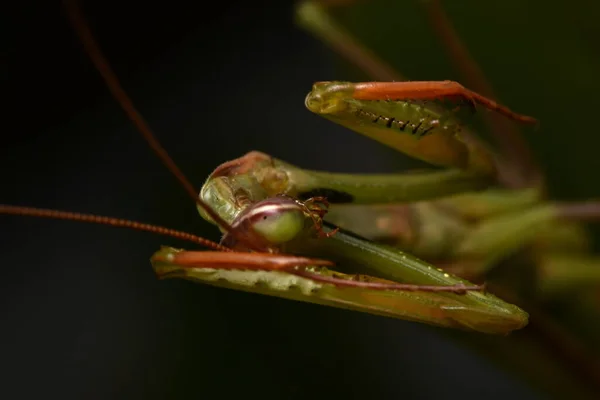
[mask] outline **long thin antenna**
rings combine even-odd
[[[20,206],[15,206],[0,204],[0,214],[27,216],[47,218],[85,222],[144,231],[167,236],[196,243],[209,248],[219,251],[226,251],[231,252],[231,249],[209,240],[189,233],[160,226],[142,223],[135,221],[128,220],[96,215],[37,208]]]
[[[123,89],[118,79],[97,44],[81,11],[77,0],[64,0],[63,2],[70,21],[73,26],[87,53],[94,65],[100,73],[113,96],[123,109],[152,149],[163,163],[181,184],[190,197],[212,218],[214,222],[237,239],[247,244],[243,237],[239,234],[209,206],[199,197],[198,192],[175,163],[158,141],[147,123],[135,107],[132,101]]]

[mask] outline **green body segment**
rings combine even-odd
[[[332,238],[304,240],[300,242],[292,242],[283,249],[291,253],[329,259],[344,267],[347,272],[363,274],[397,282],[424,285],[455,285],[461,283],[471,285],[468,281],[461,279],[409,254],[392,247],[371,242],[356,236],[343,232],[338,232]],[[528,314],[518,307],[508,303],[490,294],[475,291],[471,291],[463,295],[448,293],[437,293],[417,292],[411,294],[425,303],[430,300],[443,310],[445,323],[457,327],[490,333],[505,333],[521,328],[527,324]],[[447,306],[443,301],[448,301]]]
[[[332,203],[345,203],[364,204],[419,201],[438,198],[455,194],[483,190],[494,182],[493,178],[474,171],[464,171],[455,169],[429,172],[414,172],[395,174],[348,174],[306,170],[259,152],[251,152],[238,159],[225,163],[227,167],[219,168],[207,179],[200,193],[201,198],[208,204],[226,221],[230,223],[237,217],[242,210],[258,201],[281,194],[303,199],[315,196],[324,196]],[[212,222],[209,216],[199,208],[200,215]]]
[[[370,240],[394,246],[429,261],[451,259],[457,247],[468,233],[471,228],[469,223],[438,207],[432,202],[419,202],[415,203],[360,205],[341,205],[332,207],[326,216],[327,221],[346,230],[356,233]]]
[[[578,247],[580,238],[570,225],[548,226],[556,220],[557,213],[553,207],[546,206],[539,199],[539,191],[534,189],[514,190],[506,190],[494,188],[485,191],[455,195],[436,200],[407,203],[368,204],[360,205],[344,205],[333,207],[325,218],[332,223],[369,239],[397,246],[427,260],[481,260],[487,267],[481,266],[482,270],[491,267],[497,258],[517,250],[543,235],[551,246],[560,245],[561,241]],[[559,235],[556,239],[550,238]]]
[[[305,105],[309,110],[330,120],[415,158],[440,166],[472,170],[482,174],[495,175],[496,171],[491,154],[477,142],[471,139],[450,111],[446,111],[431,102],[412,102],[407,99],[364,100],[353,98],[355,84],[348,82],[320,82],[315,84],[305,100]]]
[[[470,277],[484,276],[508,257],[526,249],[530,250],[538,271],[536,282],[543,293],[554,293],[546,287],[559,287],[561,282],[573,282],[575,275],[594,284],[599,280],[590,267],[598,264],[597,259],[588,257],[592,246],[588,233],[581,224],[560,219],[560,212],[554,204],[540,201],[538,189],[510,190],[492,189],[487,191],[453,196],[438,200],[403,204],[347,205],[334,206],[325,217],[327,221],[371,240],[395,246],[420,258],[449,267],[453,265]]]

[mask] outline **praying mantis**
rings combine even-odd
[[[101,217],[5,205],[0,208],[2,213],[99,223],[167,234],[176,238],[187,238],[212,250],[208,252],[188,251],[165,248],[154,255],[151,262],[160,277],[182,277],[218,285],[418,321],[441,326],[504,334],[523,327],[527,322],[527,313],[487,293],[481,293],[482,287],[470,284],[408,254],[368,242],[331,229],[324,231],[321,225],[331,199],[327,196],[308,196],[310,192],[340,193],[367,202],[424,200],[481,188],[484,181],[495,176],[495,166],[489,153],[466,134],[461,133],[459,124],[444,112],[433,107],[404,100],[433,100],[461,97],[472,105],[479,104],[521,122],[536,123],[534,118],[520,115],[453,82],[368,83],[356,84],[337,82],[317,82],[305,100],[308,108],[411,155],[455,170],[426,174],[375,176],[351,176],[340,174],[303,177],[296,168],[258,153],[222,165],[213,173],[200,192],[200,197],[157,141],[122,89],[96,44],[87,25],[76,8],[68,8],[70,18],[88,53],[111,90],[150,145],[196,201],[203,217],[219,226],[225,235],[220,245],[191,235],[143,224]],[[326,269],[334,263],[318,256],[335,256],[339,253],[344,264],[352,263],[364,272],[354,275]],[[308,258],[291,255],[299,252],[305,253]]]

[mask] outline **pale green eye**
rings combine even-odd
[[[298,210],[291,210],[270,215],[266,214],[253,224],[253,230],[269,242],[276,244],[287,242],[295,238],[304,228],[304,214]]]

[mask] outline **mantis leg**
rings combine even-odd
[[[408,79],[363,45],[328,14],[328,7],[344,6],[353,1],[332,2],[304,1],[297,8],[297,23],[318,38],[326,43],[349,62],[357,66],[373,79],[381,81],[404,81]],[[531,153],[516,127],[492,113],[485,113],[484,117],[493,135],[500,145],[501,155],[493,155],[498,180],[509,187],[527,187],[531,181],[541,181]],[[435,31],[446,46],[451,58],[455,63],[463,78],[474,90],[488,97],[494,97],[491,88],[475,62],[473,61],[446,17],[438,1],[424,1],[423,5]],[[477,138],[468,132],[465,136],[472,136],[471,140],[477,142]],[[526,118],[524,122],[534,123],[533,119]],[[482,145],[473,145],[479,152]],[[524,177],[529,173],[530,177]]]
[[[234,267],[226,267],[230,257],[238,258],[239,254],[231,253],[212,253],[183,251],[164,247],[152,257],[152,264],[157,274],[163,278],[181,278],[222,287],[382,315],[441,326],[459,328],[494,334],[504,334],[527,325],[528,315],[519,308],[506,303],[490,294],[481,292],[482,287],[473,285],[450,276],[431,267],[426,268],[428,274],[423,275],[422,262],[412,258],[413,277],[419,277],[430,285],[405,284],[370,276],[345,274],[329,270],[323,267],[289,268],[288,260],[303,262],[311,260],[300,257],[258,254],[250,256],[251,260],[242,255],[243,262]],[[375,249],[363,246],[367,242],[343,236],[342,238],[315,239],[323,244],[321,250],[327,249],[339,255],[336,249],[340,244],[351,251],[345,255],[361,264],[369,265],[373,254],[378,265],[386,263],[385,258],[391,256],[397,261],[406,263],[408,256],[391,249],[384,254]],[[396,265],[393,275],[401,275],[403,270]],[[313,244],[302,242],[314,252]]]
[[[443,292],[458,294],[465,294],[469,291],[478,291],[483,290],[484,286],[466,284],[462,282],[456,282],[446,285],[430,285],[404,284],[382,279],[375,279],[365,276],[361,277],[337,272],[330,272],[321,267],[334,266],[333,262],[326,260],[283,254],[235,252],[218,252],[178,250],[169,247],[165,247],[158,252],[154,254],[151,260],[159,277],[170,277],[174,272],[188,271],[189,276],[194,276],[195,271],[209,269],[216,273],[227,271],[240,271],[246,274],[252,274],[252,272],[279,272],[306,278],[316,282],[334,285],[339,288],[344,287],[391,291],[426,292],[438,293]]]
[[[363,272],[369,275],[396,282],[406,281],[420,285],[436,285],[452,286],[462,283],[466,285],[470,284],[409,254],[388,246],[370,242],[346,232],[341,231],[329,238],[308,240],[289,243],[284,250],[297,254],[303,254],[330,259],[350,270]],[[463,326],[482,331],[492,330],[517,329],[516,326],[524,326],[527,320],[527,314],[517,307],[506,303],[490,294],[476,291],[469,291],[459,299],[461,304],[451,318]],[[410,300],[441,302],[456,298],[456,293],[422,292]],[[439,304],[448,318],[452,306]],[[414,315],[421,314],[418,307],[413,309]]]
[[[454,169],[447,170],[396,174],[354,174],[332,173],[320,171],[305,170],[260,152],[251,152],[239,158],[225,163],[212,173],[203,187],[201,194],[204,199],[231,198],[234,193],[242,191],[247,194],[260,192],[260,199],[255,194],[253,201],[260,200],[283,193],[301,200],[324,195],[331,204],[347,203],[364,204],[400,202],[405,202],[439,198],[453,194],[482,190],[494,183],[494,178],[477,172]]]
[[[195,251],[160,251],[153,256],[152,263],[170,263],[178,266],[182,268],[208,268],[218,270],[239,270],[262,271],[280,271],[291,270],[296,267],[311,266],[330,266],[334,264],[331,261],[286,255],[267,253],[225,252]]]

